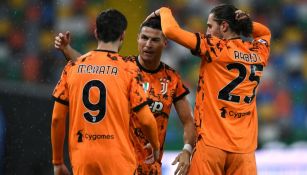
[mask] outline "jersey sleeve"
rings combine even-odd
[[[265,64],[266,65],[268,61],[270,52],[270,47],[271,33],[269,29],[265,26],[259,23],[255,22],[253,22],[253,39],[254,37],[253,46],[253,50],[257,52],[263,57],[261,58],[265,58],[264,62]]]
[[[66,120],[66,116],[68,112],[68,106],[55,102],[54,105],[52,116],[51,133],[52,153],[52,162],[55,166],[64,162],[63,157],[63,148],[65,137],[65,131],[66,127],[65,126]]]
[[[132,108],[133,111],[136,112],[140,110],[141,108],[150,103],[150,102],[147,98],[147,96],[143,89],[142,84],[142,76],[139,70],[132,72],[131,74],[131,70],[129,73],[132,77],[129,94],[129,97]]]
[[[163,7],[160,10],[161,21],[161,25],[163,33],[166,37],[185,47],[190,49],[194,49],[196,45],[197,41],[197,39],[194,33],[189,32],[182,29],[180,27],[177,22],[173,16],[171,11],[169,8]]]
[[[253,22],[253,34],[252,34],[254,39],[256,40],[260,40],[261,39],[263,43],[268,43],[266,44],[270,45],[271,33],[269,29],[270,28],[268,28],[260,23],[256,22]]]
[[[195,34],[184,30],[180,28],[180,27],[173,16],[171,11],[169,8],[163,7],[161,9],[160,7],[161,24],[163,33],[166,37],[187,48],[191,50],[193,54],[201,57],[202,58],[206,58],[209,62],[217,58],[222,48],[222,44],[221,40],[215,37],[208,36],[198,33]]]
[[[173,102],[174,103],[181,99],[185,96],[189,94],[190,92],[188,88],[184,85],[180,76],[178,74],[176,77],[178,80],[177,88],[176,89],[175,96]]]
[[[67,81],[67,76],[68,72],[72,66],[72,62],[71,61],[67,63],[67,64],[64,68],[62,72],[62,73],[61,77],[54,90],[52,95],[54,100],[62,104],[67,105],[69,104],[69,97]]]

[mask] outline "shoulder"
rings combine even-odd
[[[178,72],[173,68],[165,63],[161,61],[162,69],[161,70],[165,71],[168,75],[179,78],[180,80],[180,76]]]
[[[130,56],[122,56],[121,60],[122,60],[124,64],[128,67],[130,67],[130,69],[138,69],[138,67],[136,63],[137,57],[137,56],[132,55]]]
[[[209,34],[200,34],[200,39],[201,37],[202,41],[206,42],[209,46],[213,46],[217,44],[218,43],[222,43],[226,42],[226,41],[215,36],[213,36]]]
[[[221,53],[224,48],[227,48],[227,44],[228,40],[222,39],[219,38],[211,35],[207,35],[203,34],[201,35],[201,39],[200,48],[201,48],[198,54],[195,55],[198,55],[205,56],[209,63],[210,62],[216,59]]]
[[[93,56],[94,54],[95,53],[91,51],[87,53],[82,55],[79,57],[78,56],[77,60],[73,63],[78,64],[81,62],[84,62],[87,58]]]
[[[63,70],[63,73],[66,74],[70,71],[72,67],[76,65],[77,64],[73,61],[72,60],[68,61]]]
[[[139,67],[137,66],[136,62],[137,56],[133,56],[134,55],[130,56],[122,56],[121,59],[121,63],[123,64],[121,64],[128,76],[130,76],[134,77],[139,76],[141,71]]]
[[[129,55],[131,56],[126,56],[122,57],[122,61],[124,62],[126,69],[127,72],[133,75],[139,75],[141,73],[141,69],[140,68],[137,64],[137,56],[133,55]]]
[[[135,65],[137,57],[138,56],[131,55],[129,56],[123,56],[122,59],[124,62],[130,63],[134,63]]]
[[[176,73],[175,69],[172,68],[172,67],[165,63],[161,61],[162,66],[164,70]]]

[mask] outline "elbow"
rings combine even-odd
[[[192,116],[188,116],[184,122],[183,120],[183,124],[184,130],[185,130],[189,132],[194,132],[195,130],[195,124]]]
[[[64,125],[65,127],[65,119],[58,117],[53,116],[52,118],[51,127],[53,129],[57,129],[62,126]]]
[[[152,128],[157,126],[156,123],[156,121],[148,106],[146,106],[136,113],[137,116],[142,128],[145,128],[151,130],[149,129],[153,129]]]
[[[60,122],[59,118],[57,118],[53,117],[52,120],[51,124],[51,128],[54,129],[58,128],[58,126]]]
[[[188,118],[190,119],[188,120],[184,123],[184,128],[189,128],[194,129],[194,122],[192,118]]]
[[[152,126],[155,126],[156,128],[156,122],[153,116],[148,116],[147,120],[142,121],[142,123],[141,123],[143,127],[148,128],[152,128]]]

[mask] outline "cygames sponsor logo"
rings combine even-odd
[[[235,118],[240,118],[251,115],[251,111],[242,112],[230,111],[232,110],[228,111],[226,107],[222,107],[221,109],[220,107],[220,113],[221,111],[220,115],[222,118],[226,118],[228,116]]]
[[[115,137],[114,135],[110,134],[95,134],[83,133],[82,129],[81,131],[80,129],[77,133],[78,137],[78,141],[77,139],[78,142],[83,142],[84,140],[85,139],[91,141],[99,140],[104,139],[114,139]]]

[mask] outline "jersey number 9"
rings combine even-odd
[[[82,100],[86,108],[92,111],[97,111],[98,109],[98,114],[94,116],[89,112],[85,112],[84,115],[85,119],[90,122],[92,123],[96,123],[100,121],[105,117],[106,109],[106,90],[105,86],[101,81],[97,80],[93,80],[86,83],[86,84],[83,89],[83,95]],[[94,104],[90,101],[89,97],[90,93],[90,89],[93,87],[95,87],[99,89],[99,98],[100,96],[98,103]]]

